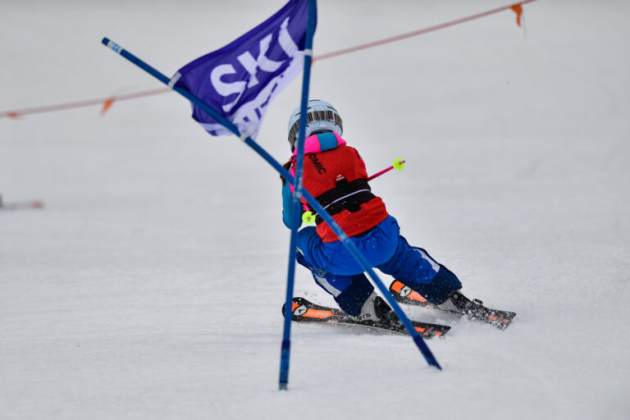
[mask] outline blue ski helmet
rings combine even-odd
[[[330,103],[319,100],[310,100],[307,105],[307,112],[306,137],[319,132],[334,132],[341,136],[343,132],[342,120],[337,111]],[[288,125],[288,140],[292,150],[296,148],[300,117],[300,106],[292,112]]]

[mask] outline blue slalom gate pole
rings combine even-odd
[[[340,227],[314,197],[307,190],[301,189],[302,196],[333,230],[339,239],[369,276],[397,315],[409,333],[428,364],[441,370],[441,367],[421,336],[415,329],[409,319],[384,284],[376,274],[369,263]],[[229,130],[238,137],[268,163],[284,178],[296,188],[295,178],[288,171],[264,149],[249,136],[243,136],[235,125],[197,97],[185,89],[171,86],[169,78],[107,38],[103,38],[102,43],[109,48],[162,82],[187,99]]]
[[[279,378],[279,390],[287,390],[288,385],[290,362],[292,316],[293,310],[292,306],[293,302],[298,231],[301,224],[301,214],[302,180],[304,153],[305,132],[307,123],[306,118],[300,118],[297,146],[297,156],[294,184],[294,192],[292,200],[292,215],[290,245],[286,293],[284,319]],[[302,92],[300,108],[300,115],[305,116],[307,112],[311,67],[313,54],[312,49],[316,12],[316,0],[309,0],[306,37],[304,51],[304,62]]]

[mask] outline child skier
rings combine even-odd
[[[368,176],[365,165],[358,152],[341,137],[343,130],[342,120],[337,111],[331,104],[317,99],[308,102],[303,174],[303,186],[328,212],[372,266],[401,281],[433,304],[445,309],[465,313],[473,303],[458,292],[462,285],[456,275],[430,257],[425,250],[409,245],[406,239],[402,236],[396,219],[388,213],[382,199],[372,193],[367,180]],[[330,226],[318,216],[316,220],[317,226],[304,228],[298,232],[298,263],[310,269],[316,282],[333,297],[343,311],[362,320],[386,322],[399,322],[395,314],[384,300],[376,294],[372,285],[365,276],[361,267],[340,241]],[[290,160],[285,166],[294,176],[295,168],[297,135],[300,121],[300,108],[291,114],[288,126],[288,140],[293,153]],[[283,178],[283,222],[289,229],[292,218],[292,187]]]

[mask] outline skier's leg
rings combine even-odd
[[[352,316],[360,316],[364,305],[368,299],[374,292],[374,288],[363,273],[352,275],[340,275],[329,272],[317,266],[317,258],[313,258],[313,250],[321,247],[321,239],[316,233],[314,227],[308,227],[298,232],[298,243],[297,262],[310,270],[317,284],[333,297],[342,310]]]
[[[341,309],[350,315],[355,316],[360,316],[362,312],[362,308],[374,292],[374,288],[363,273],[357,275],[351,276],[338,275],[310,266],[305,258],[302,254],[298,253],[297,262],[310,270],[317,284],[324,289],[327,293],[331,294]]]
[[[351,276],[336,275],[320,269],[315,269],[308,266],[305,261],[302,255],[298,253],[298,262],[310,270],[317,284],[322,287],[325,291],[332,295],[340,308],[348,314],[363,320],[384,321],[395,322],[397,319],[389,306],[381,297],[377,295],[372,284],[371,284],[363,273]]]
[[[439,305],[447,301],[451,294],[455,291],[461,289],[462,285],[457,276],[445,267],[437,262],[423,249],[410,246],[404,237],[400,236],[398,241],[398,245],[393,257],[385,263],[376,267],[380,270],[402,281],[408,286],[420,294],[433,304]]]
[[[297,261],[311,271],[316,282],[333,297],[341,309],[350,315],[369,320],[397,320],[393,312],[384,300],[375,293],[373,286],[361,271],[362,269],[341,243],[337,242],[323,244],[314,227],[307,227],[298,232],[298,256]],[[390,258],[397,246],[395,241],[399,234],[399,228],[394,218],[390,217],[371,232],[358,238],[351,238],[364,256],[373,261],[384,261]]]

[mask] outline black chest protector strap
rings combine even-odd
[[[360,210],[362,204],[367,202],[377,197],[371,193],[371,189],[366,179],[359,179],[349,182],[345,179],[336,183],[336,187],[316,197],[317,201],[326,209],[331,216],[346,210],[352,212],[356,212]],[[318,215],[316,215],[316,222],[318,225],[324,220]]]

